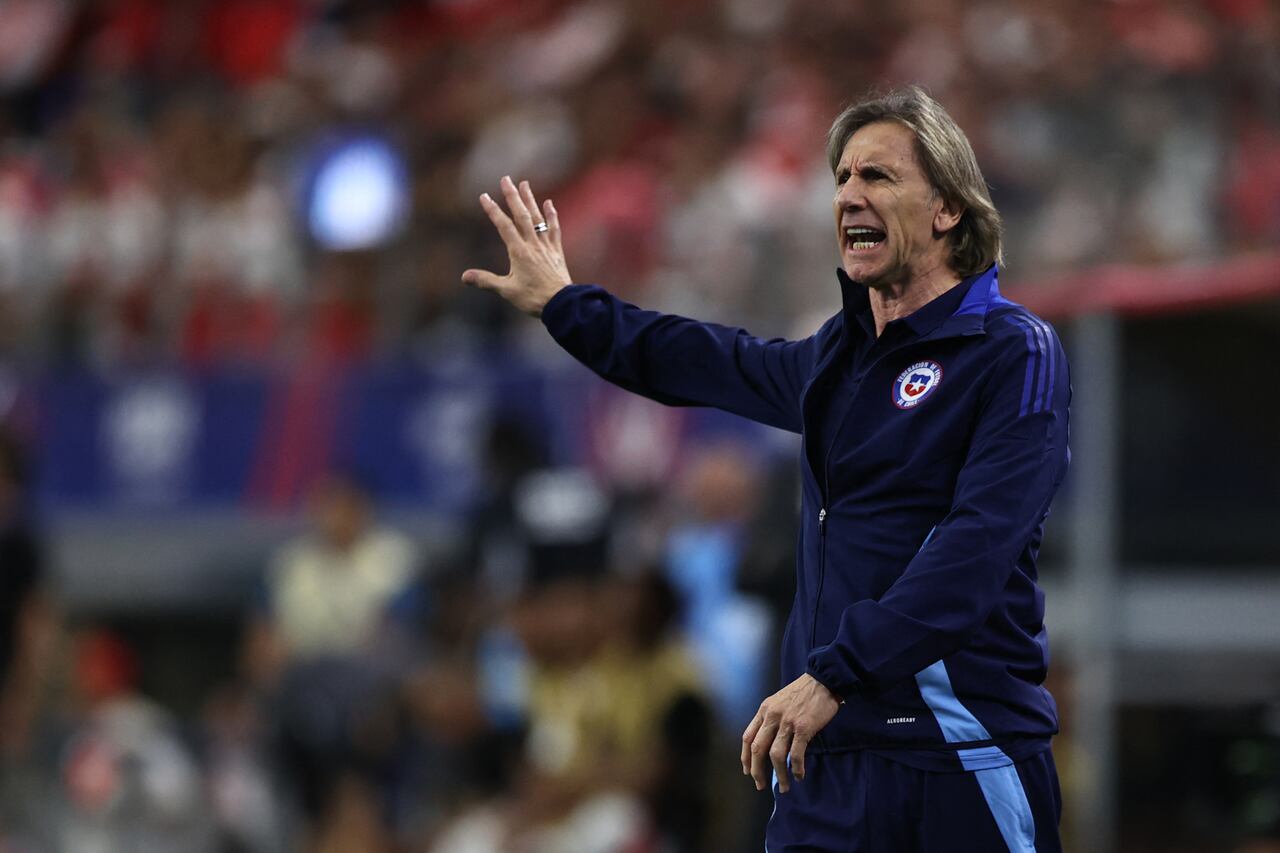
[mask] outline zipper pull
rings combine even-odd
[[[825,508],[821,508],[818,515],[818,524],[820,531],[824,526],[827,513]]]

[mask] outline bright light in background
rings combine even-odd
[[[328,152],[315,168],[306,213],[310,233],[319,244],[327,249],[343,251],[373,248],[390,240],[402,227],[408,208],[407,168],[398,153],[387,141],[372,137],[363,137],[345,142]]]

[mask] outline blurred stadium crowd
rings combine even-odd
[[[535,326],[457,280],[465,266],[505,267],[499,243],[474,201],[504,173],[526,178],[561,211],[572,271],[639,302],[777,334],[807,330],[836,303],[824,130],[839,106],[879,82],[926,84],[970,135],[1008,228],[1009,278],[1020,281],[1109,261],[1160,262],[1229,254],[1280,242],[1280,8],[1267,0],[820,2],[816,0],[440,0],[436,2],[324,2],[320,0],[9,0],[0,7],[0,350],[7,373],[170,365],[202,369],[327,367],[495,345],[547,352]],[[657,464],[647,455],[601,465],[610,478],[557,467],[545,437],[505,421],[485,441],[482,498],[439,547],[380,524],[357,472],[335,472],[311,490],[311,531],[271,554],[223,675],[188,714],[146,698],[138,650],[112,631],[63,624],[26,487],[22,423],[5,440],[0,468],[0,849],[22,851],[288,850],[343,851],[639,851],[755,849],[768,808],[736,774],[734,737],[774,681],[774,651],[792,592],[793,457],[768,458],[726,441]]]
[[[493,336],[511,319],[491,301],[458,290],[458,270],[503,259],[474,198],[506,173],[528,178],[563,211],[572,271],[648,303],[777,332],[831,305],[830,175],[822,157],[822,136],[837,107],[877,83],[910,80],[928,85],[969,133],[1008,225],[1010,274],[1025,281],[1064,268],[1117,260],[1164,260],[1221,253],[1275,241],[1280,231],[1280,135],[1276,115],[1280,15],[1267,0],[1130,0],[1126,2],[908,2],[881,9],[862,2],[462,0],[423,2],[23,0],[5,4],[0,79],[6,109],[0,119],[0,277],[6,350],[52,361],[116,362],[179,358],[192,365],[283,357],[358,358],[412,347],[416,340],[451,330]],[[382,195],[337,181],[333,203],[315,197],[315,168],[337,141],[357,133],[385,140],[391,162]],[[387,206],[381,225],[325,225],[333,204],[355,217]]]
[[[736,774],[734,738],[773,678],[779,623],[789,604],[792,542],[790,464],[770,473],[733,443],[702,448],[670,487],[605,491],[580,468],[555,467],[521,424],[498,424],[489,438],[485,498],[445,549],[423,543],[378,520],[369,496],[354,478],[336,473],[317,484],[308,504],[309,529],[271,552],[229,648],[177,664],[199,674],[192,712],[176,713],[148,695],[166,676],[141,670],[151,655],[97,617],[64,620],[48,585],[47,553],[22,506],[22,478],[13,446],[6,446],[0,521],[3,525],[5,671],[0,673],[0,841],[19,851],[508,851],[634,851],[754,849],[770,804]]]

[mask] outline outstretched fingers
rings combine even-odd
[[[530,212],[532,220],[535,226],[544,220],[540,207],[532,191],[530,183],[526,180],[522,180],[518,186],[520,196],[526,207]]]
[[[551,200],[547,199],[541,204],[545,219],[549,227],[548,234],[558,251],[564,252],[561,239],[561,230],[557,212]]]
[[[534,237],[533,226],[533,216],[521,195],[521,192],[509,176],[505,176],[501,179],[500,186],[514,222],[520,234],[526,238]]]
[[[555,220],[555,234],[550,223],[544,222],[542,210],[527,180],[517,186],[508,175],[499,182],[505,205],[483,193],[480,200],[482,208],[499,233],[506,247],[511,270],[505,275],[497,275],[487,270],[467,269],[461,278],[469,285],[496,291],[518,309],[538,317],[543,307],[561,289],[571,282],[560,240],[558,216]],[[545,210],[555,210],[548,201]]]
[[[496,291],[500,289],[500,283],[503,277],[486,270],[472,268],[464,271],[462,275],[462,280],[465,284],[482,289]]]
[[[480,195],[480,205],[497,230],[508,249],[521,239],[520,235],[513,221],[496,201],[487,192]]]

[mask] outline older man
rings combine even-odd
[[[1036,564],[1044,518],[1067,467],[1068,376],[1065,356],[1051,327],[998,292],[995,267],[1001,260],[1000,222],[966,136],[940,105],[914,86],[852,106],[836,117],[826,150],[835,179],[833,214],[841,262],[842,309],[811,337],[800,341],[762,340],[736,329],[640,310],[593,286],[570,284],[554,205],[538,205],[527,183],[501,182],[510,215],[485,194],[480,201],[508,247],[512,270],[506,275],[467,269],[463,281],[495,291],[542,321],[561,345],[600,375],[623,387],[672,405],[709,405],[803,434],[803,507],[795,600],[783,641],[783,688],[764,701],[742,737],[742,767],[762,790],[772,773],[776,807],[767,832],[767,850],[878,851],[1057,850],[1060,798],[1049,742],[1057,727],[1055,703],[1043,687],[1048,653]]]

